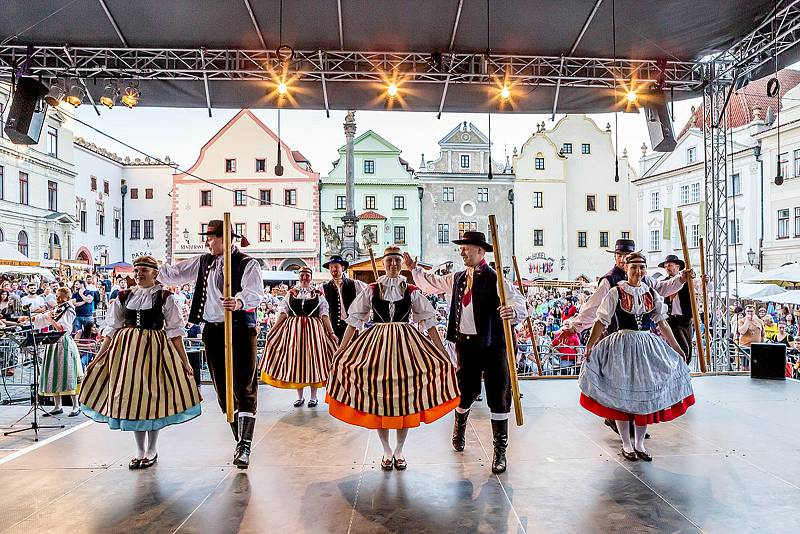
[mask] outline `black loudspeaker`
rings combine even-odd
[[[782,343],[752,343],[750,347],[751,353],[751,378],[776,379],[785,380],[786,356],[786,345]]]
[[[16,144],[31,145],[37,144],[45,121],[47,106],[43,99],[47,91],[46,86],[34,78],[24,77],[18,79],[4,130],[12,142]]]
[[[664,92],[660,90],[648,92],[644,103],[646,123],[653,150],[657,152],[671,152],[676,146],[676,141],[672,123],[667,105],[666,96]]]

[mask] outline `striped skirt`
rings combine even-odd
[[[455,368],[447,357],[439,352],[432,342],[408,323],[379,323],[362,333],[343,351],[334,358],[328,383],[326,399],[331,415],[348,423],[372,429],[409,428],[432,422],[454,409],[459,403],[459,392],[456,379]]]
[[[46,347],[42,364],[38,393],[45,396],[75,395],[79,393],[84,374],[79,352],[75,343],[71,336],[67,333],[56,343]]]
[[[106,423],[113,429],[136,431],[158,430],[172,424],[182,423],[201,415],[201,398],[193,378],[187,375],[179,352],[167,338],[164,330],[148,330],[129,327],[116,332],[106,353],[95,357],[87,367],[80,398],[83,412],[95,421]]]
[[[328,377],[332,356],[336,349],[336,345],[325,333],[323,321],[319,318],[290,316],[270,332],[260,363],[261,379],[268,384],[278,388],[297,389],[309,386],[321,387],[325,385]]]

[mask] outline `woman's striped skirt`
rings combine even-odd
[[[335,356],[328,382],[326,399],[331,415],[348,423],[372,429],[409,428],[432,422],[454,409],[460,400],[454,367],[448,358],[438,350],[432,342],[408,323],[378,323],[361,334],[342,352]]]
[[[107,352],[95,357],[87,367],[80,399],[83,412],[95,421],[106,423],[113,429],[136,431],[157,430],[172,424],[182,423],[201,415],[201,398],[193,378],[189,377],[183,366],[180,353],[162,330],[150,330],[128,327],[115,333]]]
[[[325,385],[328,377],[332,356],[336,349],[334,342],[326,335],[322,318],[289,316],[270,332],[262,356],[260,364],[261,379],[268,384],[278,388],[297,389],[309,386],[321,387]]]
[[[83,367],[80,359],[80,355],[74,340],[67,332],[57,343],[47,346],[44,355],[41,370],[38,394],[47,396],[75,395],[79,393],[84,376]]]

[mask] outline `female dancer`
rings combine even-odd
[[[193,373],[182,342],[184,321],[171,293],[157,283],[158,264],[152,256],[141,256],[134,261],[134,277],[138,285],[128,290],[120,291],[117,299],[112,300],[107,318],[104,341],[97,355],[88,366],[81,395],[82,409],[93,420],[109,424],[110,428],[134,432],[137,445],[137,454],[129,463],[129,469],[145,469],[156,463],[158,456],[156,447],[159,430],[167,426],[184,422],[201,415],[200,395],[192,377]]]
[[[327,389],[327,398],[330,414],[348,423],[377,430],[383,447],[382,470],[406,469],[407,463],[403,454],[403,447],[409,428],[420,426],[420,422],[431,423],[456,408],[460,399],[454,368],[442,344],[436,329],[435,310],[419,289],[408,283],[400,274],[402,255],[399,247],[389,245],[384,252],[383,263],[386,273],[357,296],[348,311],[347,328],[341,345],[334,357]],[[371,313],[374,325],[353,340],[354,334],[369,318]],[[389,443],[389,429],[397,429],[396,447],[393,451]],[[427,331],[427,338],[408,322],[412,319],[421,330]]]
[[[332,357],[338,342],[333,330],[329,317],[328,305],[324,296],[311,285],[312,273],[310,268],[304,267],[299,270],[299,284],[289,291],[278,307],[279,316],[274,325],[270,330],[260,364],[261,377],[264,382],[275,387],[287,389],[297,389],[298,398],[293,405],[300,408],[304,402],[303,391],[305,386],[310,386],[310,397],[308,407],[316,407],[318,403],[317,394],[318,388],[324,386],[327,380]]]
[[[581,390],[580,405],[600,417],[615,420],[622,443],[622,456],[629,461],[653,459],[644,446],[647,424],[669,421],[682,415],[695,402],[688,368],[681,350],[667,322],[662,296],[641,281],[646,273],[646,259],[641,253],[630,253],[625,258],[627,281],[622,281],[606,295],[599,308],[586,348],[585,361],[580,372],[579,385]],[[614,316],[620,329],[598,342],[604,329],[610,324]],[[656,323],[664,339],[649,331]],[[630,438],[630,420],[634,423],[634,444]]]
[[[40,395],[53,397],[54,403],[54,409],[44,414],[45,417],[63,414],[62,403],[62,396],[70,396],[72,403],[72,410],[68,417],[76,417],[80,412],[80,407],[78,401],[78,395],[84,374],[77,346],[70,335],[75,317],[75,308],[70,302],[72,295],[70,289],[66,287],[61,287],[56,291],[57,307],[49,312],[41,313],[33,317],[33,326],[37,329],[49,328],[67,333],[56,343],[51,345],[47,345],[42,363],[40,381],[38,390]]]

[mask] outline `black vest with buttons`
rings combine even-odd
[[[372,317],[374,323],[386,323],[393,322],[408,323],[411,316],[411,293],[416,287],[407,284],[404,291],[403,298],[392,303],[382,298],[376,284],[371,284],[370,289],[373,295],[371,303],[373,312]],[[394,305],[394,313],[392,314],[391,306]]]
[[[474,270],[472,286],[472,306],[478,341],[484,347],[505,348],[505,341],[502,321],[497,310],[500,305],[500,301],[497,292],[497,274],[489,265],[484,265]],[[454,273],[454,283],[450,308],[447,336],[447,340],[456,343],[459,331],[462,309],[461,301],[466,288],[467,276],[467,270]]]
[[[624,270],[615,265],[613,268],[600,279],[601,281],[605,279],[609,285],[609,291],[613,290],[618,286],[619,282],[627,280],[627,275]],[[610,323],[606,329],[606,333],[610,334],[619,330],[619,327],[616,315],[615,314],[612,318]]]
[[[348,324],[341,319],[341,315],[339,293],[340,292],[332,280],[323,284],[323,291],[329,306],[330,319],[335,333],[340,340],[341,340]],[[341,297],[344,303],[346,313],[349,309],[356,296],[356,283],[351,279],[343,277],[341,288]]]
[[[667,297],[669,308],[669,317],[682,326],[690,326],[692,318],[691,309],[691,302],[688,284],[684,284],[678,292],[679,293]],[[681,314],[673,313],[673,303],[676,297],[679,301],[681,309]]]
[[[123,307],[124,319],[124,326],[144,329],[149,330],[160,330],[164,329],[165,320],[163,312],[163,303],[172,293],[167,290],[161,290],[154,293],[152,306],[150,309],[142,310],[127,309],[126,304],[127,299],[133,292],[126,290],[121,290],[118,295],[119,300]]]
[[[319,307],[320,301],[319,296],[307,299],[296,298],[288,294],[288,307],[291,316],[306,317],[319,317]]]
[[[195,324],[204,323],[203,314],[207,294],[207,287],[209,274],[217,257],[209,253],[203,255],[200,261],[188,322]],[[232,295],[238,294],[242,289],[242,281],[244,270],[248,263],[255,260],[237,250],[231,253]],[[232,313],[234,326],[241,325],[252,328],[256,327],[256,315],[255,310],[237,310]]]

